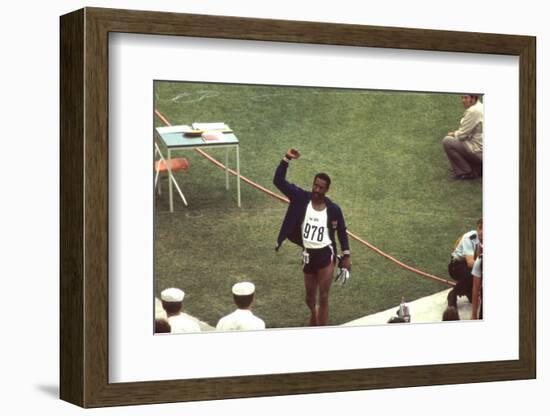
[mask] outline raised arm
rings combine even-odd
[[[300,153],[294,149],[290,149],[285,155],[285,156],[281,161],[275,171],[273,182],[276,187],[285,195],[292,200],[298,192],[304,192],[302,189],[295,185],[290,183],[286,180],[286,175],[288,168],[290,160],[297,159],[300,155]]]

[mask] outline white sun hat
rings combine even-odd
[[[182,302],[184,298],[185,294],[183,290],[176,288],[167,288],[161,292],[161,300],[167,302]]]
[[[232,288],[232,292],[234,295],[241,296],[245,296],[253,294],[255,291],[255,286],[253,283],[249,282],[241,282],[234,284]]]

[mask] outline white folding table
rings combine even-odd
[[[169,127],[156,127],[157,137],[167,150],[167,158],[166,156],[168,174],[170,178],[169,183],[169,196],[170,212],[173,212],[173,180],[175,181],[170,165],[171,158],[174,151],[189,149],[214,147],[226,149],[225,156],[225,169],[226,189],[229,190],[229,174],[228,170],[229,156],[229,149],[234,148],[236,152],[237,193],[237,205],[241,208],[240,176],[239,139],[232,133],[224,133],[218,140],[205,141],[201,136],[193,137],[187,136],[182,133],[183,129],[178,129],[179,125]]]

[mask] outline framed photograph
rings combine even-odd
[[[61,202],[60,398],[83,407],[95,407],[536,378],[535,283],[535,145],[535,37],[106,9],[86,8],[61,17]],[[463,292],[450,266],[461,250],[454,240],[472,229],[477,240],[474,258],[479,259],[483,246],[483,297]],[[451,146],[463,146],[462,127],[475,107],[483,109],[476,125],[483,144],[465,166],[453,159]],[[302,195],[307,195],[297,243],[286,222]],[[243,310],[265,326],[230,327],[222,318]],[[461,322],[440,322],[454,291]],[[329,268],[328,289],[309,286]],[[475,319],[470,300],[482,300],[482,319]],[[393,315],[408,321],[398,325],[385,325]],[[327,223],[327,236],[315,222]]]

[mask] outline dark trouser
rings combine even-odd
[[[456,176],[464,174],[472,174],[476,176],[482,176],[482,163],[481,154],[472,153],[466,144],[462,141],[451,136],[446,136],[443,140],[443,146],[450,163],[453,171]]]
[[[448,295],[448,302],[449,306],[457,306],[457,297],[466,295],[471,303],[472,295],[472,278],[471,269],[469,269],[465,260],[463,259],[459,260],[451,259],[448,268],[449,275],[457,282],[455,286]]]

